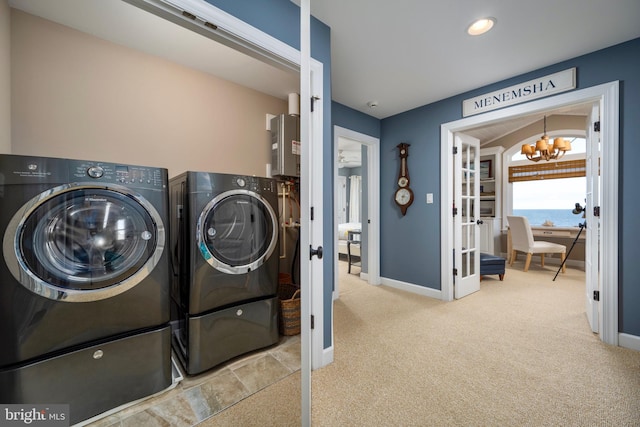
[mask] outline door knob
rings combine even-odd
[[[483,223],[483,221],[479,219],[478,218],[477,223],[478,225],[482,225]]]
[[[318,257],[318,259],[322,259],[323,255],[323,250],[322,246],[320,246],[316,249],[312,249],[314,248],[310,245],[310,255],[309,259],[311,260],[314,255]]]

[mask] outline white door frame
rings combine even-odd
[[[602,238],[600,255],[602,282],[599,305],[600,319],[600,339],[607,344],[618,345],[618,227],[618,174],[619,152],[619,81],[607,83],[482,114],[447,123],[441,125],[441,214],[443,226],[441,235],[442,247],[441,278],[442,300],[453,301],[453,265],[452,256],[454,247],[453,234],[453,219],[451,211],[453,204],[453,162],[452,158],[453,136],[455,132],[460,132],[507,119],[545,111],[575,104],[601,102],[601,139],[603,143],[602,158],[601,212]]]
[[[367,247],[368,265],[368,270],[366,274],[366,279],[370,285],[380,285],[380,139],[338,126],[334,125],[334,162],[334,184],[338,179],[339,149],[338,144],[339,138],[345,138],[359,142],[367,147],[367,174],[368,218],[362,218],[363,226],[367,225],[368,239]],[[334,223],[333,241],[334,249],[334,284],[333,299],[338,299],[339,283],[338,256],[338,224]],[[334,194],[334,199],[338,196]]]

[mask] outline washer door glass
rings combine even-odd
[[[70,191],[55,196],[38,206],[25,221],[19,236],[21,254],[28,269],[45,282],[64,289],[83,290],[93,290],[108,287],[123,281],[140,269],[154,253],[156,246],[155,224],[148,212],[136,200],[121,193],[105,189],[83,189]]]
[[[223,193],[218,200],[214,199],[203,213],[204,220],[201,221],[201,241],[207,248],[201,252],[210,264],[222,271],[237,274],[247,272],[261,265],[267,257],[271,255],[277,243],[277,224],[274,211],[268,203],[258,195],[239,190],[235,192]]]

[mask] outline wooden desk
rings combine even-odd
[[[534,237],[551,237],[564,238],[575,239],[581,229],[578,227],[553,227],[537,226],[535,227],[531,227],[532,232]],[[580,240],[586,239],[586,233],[583,231],[580,235]]]

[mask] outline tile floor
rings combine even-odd
[[[171,388],[149,398],[116,409],[81,424],[93,427],[128,426],[192,426],[220,412],[241,400],[299,370],[301,366],[300,335],[290,337],[280,337],[280,342],[276,345],[235,359],[201,375],[184,378]]]

